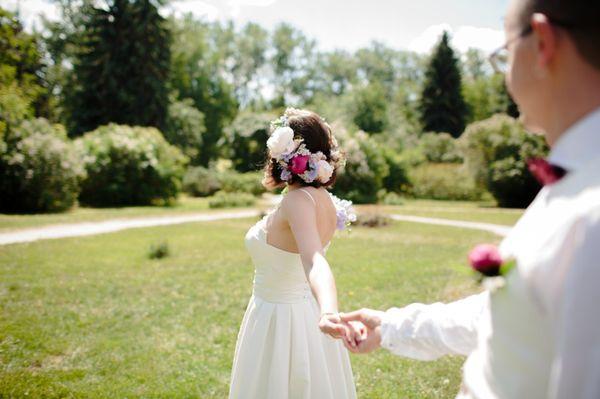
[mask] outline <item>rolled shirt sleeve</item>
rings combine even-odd
[[[402,308],[391,308],[385,312],[380,329],[381,333],[381,346],[396,355],[421,360],[434,360],[444,355],[450,354],[469,355],[477,346],[477,327],[481,314],[489,305],[489,295],[488,290],[457,301],[445,304],[441,303],[426,304],[414,303]]]

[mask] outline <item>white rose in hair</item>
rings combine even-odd
[[[326,161],[324,160],[320,160],[317,165],[318,173],[318,179],[323,183],[325,183],[329,181],[333,173],[334,169],[332,165]]]
[[[280,158],[284,154],[292,152],[296,149],[297,144],[294,140],[294,134],[293,130],[289,127],[279,127],[273,132],[271,136],[267,141],[267,145],[269,149],[270,153],[273,158]]]

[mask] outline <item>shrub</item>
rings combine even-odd
[[[427,161],[437,163],[462,163],[463,159],[455,140],[449,133],[440,133],[430,132],[422,135],[419,141],[419,146],[421,147]]]
[[[221,189],[221,183],[217,173],[214,169],[210,169],[202,167],[192,167],[187,170],[183,180],[183,190],[189,194],[196,197],[206,197],[212,195]]]
[[[424,153],[422,148],[419,146],[412,146],[404,149],[400,155],[401,159],[407,164],[410,169],[414,167],[422,164],[427,163],[427,159]]]
[[[266,143],[269,137],[270,121],[276,118],[274,115],[266,113],[262,114],[250,113],[252,114],[240,114],[226,131],[225,139],[229,153],[230,160],[232,159],[234,168],[240,172],[244,172],[255,171],[261,168],[265,161],[267,148]]]
[[[263,172],[255,172],[239,173],[232,170],[228,170],[219,174],[218,177],[222,190],[226,192],[242,192],[251,194],[256,196],[260,195],[266,191],[265,187],[261,183],[263,176]]]
[[[468,167],[479,186],[488,190],[496,200],[500,206],[509,207],[526,207],[533,199],[540,189],[539,185],[528,170],[526,163],[529,158],[547,155],[548,149],[543,137],[527,133],[521,123],[507,115],[499,114],[486,120],[470,124],[460,140]]]
[[[391,218],[386,215],[375,213],[363,213],[357,215],[357,220],[352,224],[360,226],[372,228],[381,227],[385,227],[391,223]]]
[[[52,125],[44,119],[24,120],[20,125],[11,129],[4,137],[0,159],[0,209],[5,213],[24,212],[56,212],[68,209],[75,204],[79,193],[81,181],[85,176],[80,157],[72,143],[67,137],[64,128],[60,125]]]
[[[481,198],[482,191],[476,187],[475,183],[472,177],[462,165],[454,164],[423,164],[411,170],[412,191],[412,195],[417,198],[422,198],[444,200],[477,200]]]
[[[389,173],[389,168],[387,164],[381,148],[364,132],[358,132],[354,137],[346,138],[342,143],[341,148],[346,152],[346,163],[338,175],[333,191],[338,196],[342,198],[348,199],[356,203],[375,203],[377,200],[377,193],[384,187],[384,179]]]
[[[205,197],[210,196],[218,191],[231,192],[242,192],[251,194],[257,196],[267,191],[261,182],[263,176],[262,172],[254,172],[240,173],[233,170],[228,170],[218,171],[218,168],[212,167],[210,168],[198,167],[189,168],[184,178],[184,190],[192,196]]]
[[[166,257],[170,254],[170,251],[169,246],[167,241],[163,241],[163,242],[156,244],[151,244],[151,245],[148,252],[148,257],[151,259],[158,259]]]
[[[181,101],[175,101],[169,105],[164,135],[166,140],[171,144],[181,149],[184,154],[189,157],[194,165],[200,160],[200,152],[203,142],[202,138],[203,134],[206,130],[204,123],[204,114],[193,106],[193,100],[188,98]]]
[[[209,208],[214,208],[245,207],[254,205],[257,199],[252,195],[247,193],[241,192],[230,192],[218,191],[209,201]]]
[[[77,139],[76,143],[84,156],[84,163],[88,175],[82,185],[81,202],[93,206],[147,205],[158,203],[168,203],[175,199],[180,189],[185,166],[188,160],[179,149],[167,143],[161,133],[155,128],[138,127],[110,124],[99,128]]]
[[[388,173],[383,180],[383,186],[388,192],[401,193],[409,191],[411,185],[408,174],[408,164],[400,155],[396,154],[390,150],[386,150],[383,154],[388,168]]]
[[[385,205],[404,205],[405,202],[403,198],[394,192],[390,192],[385,194],[381,202]]]

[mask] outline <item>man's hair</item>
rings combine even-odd
[[[521,27],[529,26],[531,17],[535,13],[541,13],[547,16],[551,22],[555,21],[556,25],[564,27],[572,38],[578,51],[585,60],[595,68],[600,70],[600,1],[594,0],[522,0],[524,4],[521,9],[520,20]]]

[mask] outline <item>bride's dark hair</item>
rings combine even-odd
[[[293,173],[291,179],[287,182],[281,179],[281,175],[282,169],[275,158],[272,159],[268,151],[264,169],[264,177],[262,183],[267,189],[273,189],[284,186],[286,183],[290,184],[299,183],[303,186],[322,187],[328,187],[334,184],[338,167],[341,160],[341,156],[339,151],[331,151],[337,148],[337,144],[330,127],[319,115],[311,111],[294,109],[288,109],[285,113],[289,126],[294,132],[294,136],[303,138],[303,142],[308,150],[312,153],[322,152],[326,157],[327,162],[333,165],[334,169],[330,179],[325,184],[316,179],[309,184]]]

